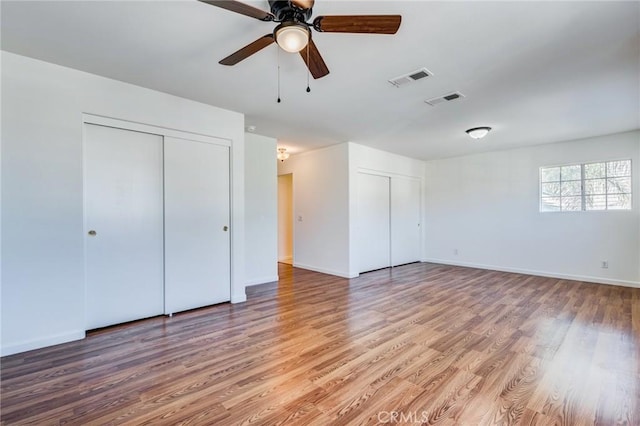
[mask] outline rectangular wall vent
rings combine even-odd
[[[430,71],[425,68],[419,69],[398,77],[388,80],[391,84],[398,88],[404,85],[433,75]]]
[[[426,103],[433,106],[446,102],[449,102],[460,99],[465,97],[462,93],[458,92],[453,92],[448,94],[425,100],[425,104]]]

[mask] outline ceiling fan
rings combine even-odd
[[[400,15],[340,15],[318,16],[311,22],[306,22],[311,18],[314,0],[268,0],[270,7],[270,12],[265,11],[235,0],[198,0],[204,3],[231,11],[263,21],[278,23],[273,32],[265,35],[218,62],[223,65],[234,65],[254,54],[275,42],[284,50],[292,53],[299,52],[313,77],[317,79],[327,75],[330,72],[311,37],[311,28],[319,32],[385,34],[396,34],[402,20]]]

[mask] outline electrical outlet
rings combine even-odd
[[[453,249],[453,254],[456,255],[460,254],[459,253],[458,249],[456,248]]]
[[[602,262],[601,260],[601,268],[606,269],[608,269],[608,262],[607,260],[603,260]]]
[[[303,218],[300,214],[297,218],[298,222],[302,222],[303,220]]]

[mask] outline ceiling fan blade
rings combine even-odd
[[[312,39],[309,39],[308,45],[299,52],[302,58],[306,64],[314,79],[318,79],[325,76],[329,74],[329,70],[325,63],[316,46]]]
[[[400,26],[401,20],[401,15],[334,15],[330,16],[318,16],[313,22],[313,26],[317,31],[322,32],[355,33],[390,34],[395,34]]]
[[[313,0],[291,0],[291,3],[298,7],[302,9],[311,9],[313,6],[315,1]]]
[[[223,65],[234,65],[254,54],[273,43],[274,39],[272,34],[267,34],[235,52],[218,62]]]
[[[263,21],[272,21],[276,18],[273,14],[235,0],[198,0],[204,3],[231,11]]]

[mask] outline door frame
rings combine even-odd
[[[222,138],[168,128],[121,119],[86,113],[82,113],[81,131],[82,135],[82,213],[83,217],[82,224],[83,248],[83,298],[84,302],[83,311],[83,327],[86,327],[87,316],[86,312],[87,300],[87,241],[85,234],[87,227],[87,196],[86,173],[87,169],[86,146],[87,140],[85,124],[91,124],[131,131],[158,135],[164,138],[169,137],[224,146],[229,148],[229,161],[230,165],[229,186],[230,201],[229,205],[230,231],[230,284],[231,302],[234,303],[234,291],[236,284],[233,272],[235,263],[239,261],[234,255],[234,241],[240,233],[234,232],[234,224],[233,205],[234,195],[233,190],[234,186],[233,175],[233,145],[231,140]],[[240,303],[245,300],[235,300]]]

